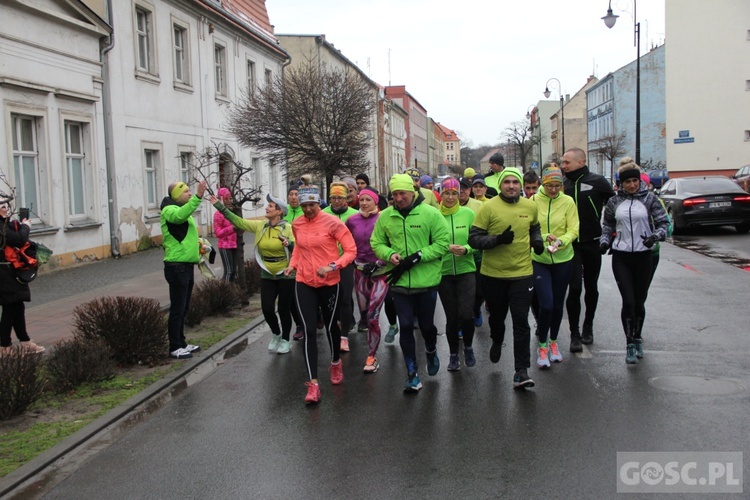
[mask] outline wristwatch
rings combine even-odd
[[[335,262],[331,262],[329,265],[329,267],[331,267],[333,271],[336,271],[337,267],[336,263]]]

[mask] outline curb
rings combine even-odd
[[[75,471],[79,464],[114,442],[131,429],[157,411],[188,388],[202,380],[228,359],[236,356],[261,337],[261,333],[251,333],[266,321],[260,316],[234,332],[204,352],[202,356],[190,359],[180,368],[119,405],[42,454],[0,479],[0,498],[14,497],[33,498],[40,497]]]

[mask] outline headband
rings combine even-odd
[[[178,199],[188,188],[187,184],[183,182],[178,182],[175,186],[171,191],[170,193],[170,197],[175,201],[179,200]]]
[[[372,198],[376,205],[379,203],[379,195],[374,192],[373,190],[367,188],[363,188],[359,193],[360,197],[364,195],[370,196]]]
[[[337,196],[346,198],[348,194],[348,188],[343,185],[339,184],[333,184],[330,188],[330,197]]]
[[[639,169],[635,168],[631,169],[629,169],[624,171],[620,173],[619,174],[620,181],[623,182],[626,180],[631,179],[640,179],[640,177],[641,173]]]

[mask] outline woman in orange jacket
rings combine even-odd
[[[296,271],[296,285],[295,292],[299,315],[301,316],[305,335],[304,339],[305,357],[309,379],[306,385],[308,389],[305,399],[305,403],[318,403],[321,397],[317,374],[317,311],[321,310],[324,319],[327,337],[331,351],[331,384],[336,385],[343,383],[343,371],[340,358],[341,333],[337,320],[339,316],[339,293],[340,269],[352,263],[356,255],[356,247],[351,233],[338,218],[322,212],[320,206],[320,196],[318,186],[307,184],[299,187],[298,195],[304,216],[295,219],[292,225],[296,246],[288,267],[283,273],[288,276]],[[339,244],[344,252],[339,256]]]

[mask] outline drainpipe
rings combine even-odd
[[[120,256],[120,243],[117,230],[119,223],[116,211],[117,207],[117,194],[114,155],[112,141],[113,133],[111,93],[109,89],[110,82],[108,52],[114,48],[115,40],[112,6],[112,0],[107,0],[108,21],[112,30],[109,44],[101,49],[100,59],[102,63],[102,101],[104,124],[105,166],[106,171],[110,237],[111,255],[116,258]]]

